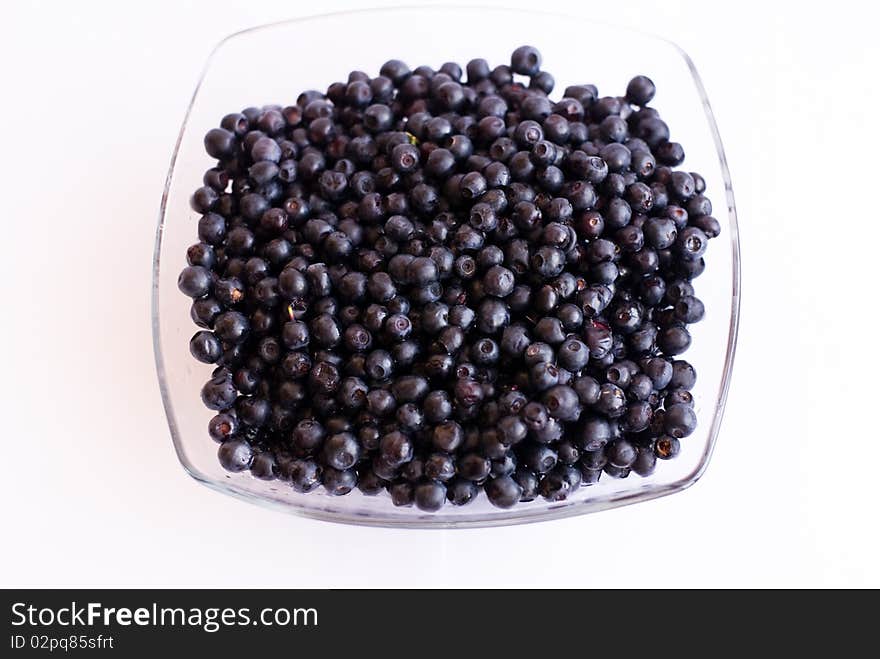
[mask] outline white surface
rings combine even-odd
[[[648,503],[580,518],[512,528],[448,532],[369,529],[312,522],[269,512],[209,491],[185,476],[172,450],[154,377],[149,318],[150,265],[159,198],[180,120],[205,57],[217,39],[242,27],[297,15],[290,2],[239,4],[218,0],[200,3],[36,3],[7,8],[0,35],[3,144],[0,172],[4,192],[0,273],[3,282],[2,475],[0,482],[0,585],[144,585],[340,587],[411,586],[880,586],[878,496],[872,481],[877,455],[876,247],[880,234],[875,213],[877,66],[880,56],[871,18],[856,3],[839,2],[820,13],[799,3],[727,3],[724,7],[693,1],[596,3],[593,16],[667,35],[688,50],[703,76],[729,157],[741,221],[744,282],[740,346],[727,413],[713,462],[703,480],[687,492]],[[341,9],[356,3],[327,1],[321,10]]]

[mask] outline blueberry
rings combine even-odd
[[[508,415],[501,418],[498,422],[497,427],[499,438],[504,444],[509,445],[519,444],[527,435],[528,429],[524,423],[518,416],[512,415]]]
[[[697,298],[693,296],[683,296],[674,304],[675,315],[676,319],[683,323],[688,324],[700,321],[704,316],[705,311],[703,303]]]
[[[608,368],[605,373],[605,377],[607,381],[622,388],[627,388],[633,375],[632,374],[625,364],[615,363]]]
[[[497,478],[493,478],[488,481],[485,486],[485,491],[490,502],[497,507],[502,508],[509,508],[515,505],[521,499],[523,492],[522,487],[510,476],[502,476]]]
[[[493,265],[486,273],[483,279],[484,285],[484,289],[487,294],[502,298],[507,297],[513,291],[515,284],[515,275],[508,269],[500,265]]]
[[[532,307],[537,311],[546,314],[553,312],[558,305],[560,300],[560,296],[557,290],[551,284],[544,284],[532,298]]]
[[[558,455],[556,451],[547,445],[534,443],[527,446],[520,453],[524,465],[535,474],[545,474],[556,466],[558,459]]]
[[[531,46],[520,46],[512,53],[510,68],[514,73],[530,76],[536,75],[540,70],[542,60],[540,52],[535,48]]]
[[[606,453],[609,465],[622,469],[631,467],[638,457],[638,449],[630,442],[624,439],[617,439],[610,443],[606,449]]]
[[[540,427],[531,430],[531,436],[536,442],[544,444],[553,444],[561,440],[564,432],[563,423],[553,417],[549,417],[546,422]]]
[[[228,471],[233,472],[240,472],[250,468],[254,455],[251,446],[247,441],[239,439],[232,439],[221,444],[218,450],[218,458],[222,467]]]
[[[397,366],[404,368],[411,367],[415,361],[422,353],[422,348],[420,344],[411,340],[405,340],[392,346],[391,353],[393,358]]]
[[[535,326],[534,331],[536,338],[551,345],[557,345],[564,341],[565,337],[565,332],[561,322],[557,317],[546,316],[538,321]]]
[[[633,472],[643,477],[649,476],[656,470],[657,457],[654,451],[651,447],[639,447],[637,457],[631,468]]]
[[[708,238],[704,232],[695,226],[687,226],[678,236],[676,242],[677,249],[682,258],[693,260],[699,259],[705,252],[708,245]]]
[[[427,257],[416,257],[407,265],[406,272],[407,282],[416,285],[425,285],[436,281],[438,276],[438,269],[434,261]]]
[[[390,465],[399,466],[411,460],[413,455],[413,445],[408,436],[398,431],[393,431],[381,437],[379,448],[379,456]]]
[[[212,246],[206,243],[201,242],[194,244],[187,249],[187,261],[189,265],[203,267],[209,270],[215,266],[216,262],[216,252]]]
[[[482,482],[488,477],[491,470],[491,462],[484,457],[475,453],[466,453],[456,460],[456,467],[458,475],[468,480],[476,482]]]
[[[301,299],[309,293],[308,283],[304,274],[295,268],[287,267],[278,275],[278,291],[280,295],[286,299],[293,301]]]
[[[309,374],[308,381],[309,386],[312,391],[318,394],[332,394],[338,389],[340,382],[340,378],[338,368],[333,364],[327,361],[320,361],[315,363]]]
[[[393,505],[401,507],[413,505],[414,499],[414,488],[412,484],[408,482],[403,481],[394,483],[390,488],[389,491]]]
[[[435,512],[441,508],[445,502],[447,493],[446,487],[441,483],[434,481],[430,481],[417,484],[414,489],[414,501],[417,508],[427,512]]]
[[[253,476],[262,480],[274,480],[276,477],[277,464],[274,456],[271,452],[265,451],[261,451],[254,454],[250,467],[250,472]]]
[[[430,175],[439,178],[446,178],[454,171],[456,162],[455,156],[448,149],[442,148],[434,149],[429,155],[425,163],[425,170]]]
[[[282,331],[282,340],[285,346],[291,350],[297,350],[303,348],[309,344],[309,331],[306,323],[299,321],[291,321],[284,324]]]
[[[248,368],[240,368],[233,374],[233,382],[236,389],[242,394],[247,395],[256,393],[260,387],[262,381],[259,371]]]
[[[644,311],[640,304],[636,302],[627,302],[616,305],[613,309],[610,315],[610,319],[613,326],[622,334],[630,334],[640,328],[644,317]]]
[[[201,398],[206,407],[210,409],[219,411],[229,409],[235,402],[238,395],[228,371],[221,371],[210,380],[202,387],[201,394]]]
[[[516,285],[510,295],[505,298],[505,302],[512,311],[521,312],[525,311],[529,306],[531,302],[532,291],[530,287],[525,285],[519,284],[521,285]]]
[[[489,77],[491,71],[488,63],[485,59],[477,58],[469,61],[466,66],[467,82],[471,85],[486,79]]]
[[[212,417],[208,426],[209,434],[214,441],[219,442],[223,442],[233,437],[238,433],[240,428],[237,417],[233,413],[227,412],[222,412]]]
[[[656,92],[655,86],[651,79],[643,75],[638,75],[629,81],[626,88],[626,100],[631,103],[640,106],[645,106],[652,100]]]
[[[644,401],[638,401],[628,404],[623,415],[620,419],[619,423],[622,430],[629,433],[638,433],[648,428],[653,414],[650,404]]]
[[[269,418],[271,411],[271,405],[267,399],[255,396],[250,396],[239,398],[236,404],[236,413],[240,421],[247,426],[254,428],[259,428],[265,425]]]
[[[639,179],[645,180],[650,179],[657,166],[656,160],[652,153],[647,149],[647,145],[644,145],[644,149],[640,148],[633,144],[633,141],[639,138],[632,138],[634,139],[626,142],[627,148],[630,148],[632,154],[630,166]],[[663,208],[669,201],[663,202],[666,197],[666,188],[662,185],[655,188],[652,184],[651,189],[655,208]]]
[[[203,363],[216,363],[222,355],[222,345],[218,338],[211,332],[202,330],[194,334],[190,341],[190,353],[199,361]]]
[[[657,340],[657,344],[664,354],[670,356],[677,355],[687,350],[691,342],[691,336],[687,329],[683,325],[675,324],[662,329],[658,335]]]
[[[664,435],[657,438],[654,445],[654,454],[660,459],[666,460],[674,458],[680,451],[680,444],[678,439],[671,436]]]
[[[384,331],[386,336],[393,342],[398,342],[403,341],[409,336],[412,331],[412,323],[408,317],[402,313],[395,313],[386,319],[384,325]]]
[[[719,221],[715,218],[709,215],[702,215],[692,219],[692,225],[698,228],[710,239],[719,235],[721,231],[721,227]]]
[[[371,496],[377,495],[386,489],[388,483],[379,476],[369,467],[365,467],[358,470],[357,479],[357,487],[364,495]]]
[[[508,326],[503,330],[500,345],[501,352],[509,356],[520,356],[524,354],[531,342],[531,340],[525,327],[517,324]]]
[[[370,352],[367,356],[365,363],[365,371],[368,376],[374,380],[379,381],[384,380],[392,375],[394,371],[394,364],[392,356],[389,352],[380,349]]]
[[[332,467],[325,467],[321,473],[321,482],[328,494],[335,496],[341,496],[349,493],[357,485],[357,472],[353,469],[340,470]]]
[[[236,147],[236,134],[223,128],[213,128],[204,136],[204,144],[206,152],[213,158],[218,159],[222,159],[232,155]]]
[[[429,386],[428,382],[424,377],[416,375],[409,375],[396,378],[391,384],[391,392],[397,401],[403,403],[418,401],[425,397],[429,390]]]
[[[649,377],[642,372],[632,377],[632,378],[626,390],[627,398],[633,400],[640,401],[647,400],[653,391],[653,383]]]
[[[581,457],[581,452],[573,441],[565,440],[559,442],[556,448],[559,462],[569,466],[575,465]]]
[[[687,390],[691,390],[695,384],[696,380],[696,372],[691,364],[683,360],[674,360],[672,363],[672,374],[667,386]]]
[[[608,355],[613,345],[613,337],[611,331],[606,327],[599,325],[587,327],[583,335],[586,344],[590,352],[591,359],[601,359]]]
[[[304,455],[310,455],[321,446],[327,433],[320,423],[312,419],[303,419],[295,425],[291,434],[291,442],[297,451]]]
[[[581,309],[575,304],[568,303],[560,306],[556,311],[556,315],[562,324],[564,331],[571,332],[577,330],[583,325],[584,319],[584,315]],[[572,350],[571,353],[577,353],[577,350]],[[568,370],[579,370],[570,368]],[[572,358],[574,355],[570,355]]]
[[[543,402],[552,417],[562,421],[576,421],[580,416],[582,410],[578,396],[574,389],[568,386],[560,384],[550,388],[543,396]]]
[[[528,149],[533,147],[544,138],[543,130],[540,124],[532,120],[526,120],[519,123],[514,130],[513,138],[519,147]],[[512,178],[522,180],[527,179],[534,170],[534,164],[531,160],[530,152],[521,151],[513,155],[508,164],[511,170]]]
[[[619,172],[629,167],[631,160],[631,153],[627,147],[621,144],[615,143],[611,143],[602,148],[599,155],[606,164],[609,170],[615,172]]]
[[[522,392],[515,390],[511,390],[502,394],[498,399],[499,413],[504,414],[509,414],[513,415],[518,414],[528,401],[527,397]]]
[[[314,339],[319,346],[327,348],[331,348],[339,344],[341,337],[341,332],[337,321],[328,313],[321,313],[312,320],[309,326],[309,331],[307,336]]]
[[[520,502],[526,502],[534,500],[538,495],[539,479],[534,473],[527,469],[522,468],[518,468],[511,477],[523,491],[520,497]]]
[[[470,172],[461,179],[459,186],[459,192],[464,199],[475,199],[480,197],[487,190],[488,186],[485,177],[479,172]]]
[[[696,414],[691,406],[686,404],[678,403],[666,409],[666,413],[664,416],[664,428],[667,434],[674,438],[679,439],[691,435],[695,429],[697,421]]]
[[[502,162],[492,162],[483,169],[483,174],[486,180],[487,186],[492,189],[505,188],[511,183],[511,176],[509,168]],[[484,199],[489,193],[483,195]]]
[[[479,488],[477,484],[472,481],[459,477],[455,477],[446,485],[446,495],[451,504],[457,506],[466,505],[475,499],[479,493]]]
[[[685,156],[683,148],[678,142],[667,141],[657,145],[655,151],[658,162],[671,166],[679,166],[684,160]]]
[[[510,315],[508,307],[501,301],[493,298],[487,298],[481,302],[477,315],[477,327],[479,331],[487,335],[494,334],[505,327],[510,322]]]
[[[194,298],[201,298],[208,294],[211,290],[213,280],[210,271],[204,267],[196,265],[189,265],[182,270],[178,278],[178,287],[180,291],[189,297]]]
[[[586,375],[577,378],[573,381],[572,386],[581,401],[582,405],[588,406],[592,406],[598,401],[601,390],[600,383],[593,377]]]
[[[440,353],[429,356],[426,361],[424,367],[424,372],[427,377],[436,380],[442,381],[450,376],[455,368],[454,360],[451,355]],[[443,391],[431,392],[437,397],[446,397],[441,400],[448,398],[447,392]],[[431,398],[431,393],[428,397]]]
[[[342,432],[331,436],[324,442],[323,451],[324,461],[328,466],[341,471],[349,469],[355,465],[360,457],[360,447],[355,436],[348,432]]]
[[[472,346],[471,353],[471,357],[474,362],[479,365],[486,365],[495,364],[500,359],[500,350],[498,344],[487,336],[476,341]]]
[[[540,481],[539,491],[540,495],[549,501],[562,501],[568,498],[573,492],[577,490],[581,483],[582,477],[580,470],[566,465],[558,465],[555,469],[549,473]]]
[[[276,141],[269,137],[264,136],[257,139],[251,148],[250,153],[251,157],[254,162],[265,161],[269,161],[275,163],[279,162],[281,158],[281,149]]]
[[[529,371],[529,383],[533,391],[540,392],[556,385],[559,381],[559,370],[555,365],[548,362],[541,362],[532,366]]]
[[[647,116],[638,121],[636,125],[636,135],[647,143],[649,147],[655,150],[667,141],[670,135],[668,126],[659,117],[653,116]]]
[[[604,383],[600,387],[599,399],[593,407],[599,412],[610,418],[615,418],[620,416],[624,413],[626,405],[626,400],[625,395],[622,389],[613,383]]]
[[[611,426],[606,419],[599,417],[590,417],[584,422],[581,433],[578,439],[578,446],[585,451],[599,451],[612,439],[613,435]]]
[[[620,479],[627,478],[631,473],[631,468],[627,467],[619,467],[615,465],[609,463],[604,467],[603,472],[607,474],[613,478]]]
[[[482,385],[474,379],[466,377],[460,377],[456,382],[454,388],[454,395],[458,404],[464,407],[470,407],[476,405],[481,402],[484,396],[484,391]]]
[[[582,469],[600,470],[604,468],[608,462],[607,455],[603,449],[600,449],[592,451],[583,451],[579,463]]]
[[[560,274],[565,265],[565,257],[563,253],[560,249],[550,246],[545,245],[537,249],[531,259],[532,270],[538,275],[546,279],[554,277]]]
[[[424,475],[430,479],[445,483],[455,475],[456,471],[454,460],[449,454],[437,452],[432,454],[426,459],[424,467]]]
[[[530,401],[522,408],[521,417],[529,429],[533,431],[541,430],[548,422],[549,416],[546,407],[542,404],[535,401]]]
[[[659,357],[654,357],[646,360],[642,368],[644,373],[651,379],[656,390],[662,390],[671,384],[674,372],[673,365],[668,361]]]

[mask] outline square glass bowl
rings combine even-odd
[[[722,418],[735,351],[739,305],[739,244],[733,195],[722,145],[702,83],[689,57],[675,44],[652,35],[568,16],[508,10],[447,8],[405,8],[324,15],[248,29],[226,38],[212,51],[188,109],[174,152],[161,204],[154,263],[153,294],[153,336],[158,378],[172,438],[182,466],[195,480],[224,493],[300,515],[331,521],[372,525],[445,528],[513,524],[576,515],[642,501],[683,490],[697,480],[707,467]],[[694,282],[697,294],[706,304],[706,319],[692,326],[693,343],[684,357],[695,366],[699,377],[693,392],[699,425],[695,433],[681,442],[681,453],[673,460],[659,462],[653,476],[616,479],[604,476],[597,485],[580,487],[568,500],[550,503],[540,498],[505,510],[492,506],[483,494],[465,507],[445,506],[435,514],[393,505],[387,492],[368,497],[356,490],[342,497],[328,496],[322,488],[300,495],[282,481],[262,481],[245,472],[232,475],[217,462],[217,445],[207,434],[207,423],[214,413],[203,406],[199,391],[213,367],[196,362],[189,353],[188,341],[197,328],[189,317],[190,300],[177,290],[177,276],[184,265],[186,248],[197,240],[197,214],[189,208],[189,198],[213,162],[203,149],[203,136],[226,114],[252,105],[293,104],[301,90],[324,89],[356,68],[375,76],[384,61],[398,57],[413,67],[424,63],[438,68],[443,62],[485,57],[492,66],[509,63],[510,53],[521,44],[535,45],[543,54],[545,67],[556,79],[555,99],[568,84],[596,83],[601,95],[622,95],[631,77],[643,73],[655,81],[658,93],[652,103],[670,127],[672,138],[685,146],[685,169],[703,174],[722,232],[708,247],[705,272]]]

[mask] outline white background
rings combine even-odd
[[[742,325],[731,393],[715,456],[704,479],[682,494],[596,515],[521,527],[447,532],[370,529],[315,522],[271,512],[213,493],[183,474],[172,449],[154,375],[149,312],[150,267],[159,199],[180,121],[208,51],[221,37],[243,27],[308,13],[355,7],[354,1],[308,2],[202,2],[78,3],[20,2],[5,8],[0,37],[1,117],[0,275],[2,289],[0,399],[0,585],[108,585],[352,587],[401,586],[549,587],[688,586],[880,586],[878,503],[878,274],[878,48],[874,20],[855,3],[714,3],[694,1],[554,3],[553,8],[661,33],[688,50],[703,76],[728,154],[741,222],[743,265]]]

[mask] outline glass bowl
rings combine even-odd
[[[683,490],[700,478],[711,456],[723,414],[735,350],[739,304],[739,247],[733,194],[723,149],[703,85],[690,59],[677,45],[655,36],[568,16],[492,9],[403,8],[324,15],[248,29],[225,38],[210,55],[188,109],[174,152],[161,204],[154,263],[153,294],[153,337],[158,378],[172,438],[181,464],[193,478],[218,491],[300,515],[331,521],[372,525],[439,528],[486,526],[529,522],[582,514],[651,499]],[[693,392],[699,424],[695,433],[681,442],[681,453],[671,461],[660,461],[653,476],[618,479],[604,477],[598,484],[578,489],[568,500],[551,503],[540,499],[504,510],[492,506],[483,494],[465,507],[445,506],[435,514],[393,505],[387,493],[368,497],[355,490],[341,498],[328,495],[320,488],[308,494],[297,493],[282,481],[261,481],[246,472],[231,474],[218,464],[216,444],[207,436],[207,423],[214,413],[202,406],[199,393],[213,367],[196,362],[189,353],[187,342],[196,329],[189,316],[190,301],[177,290],[176,281],[188,246],[196,241],[196,215],[187,201],[212,162],[203,149],[203,136],[226,114],[254,104],[292,104],[301,90],[325,88],[355,68],[376,74],[384,61],[397,57],[414,66],[485,57],[492,66],[508,62],[513,48],[528,43],[541,49],[545,68],[556,77],[556,96],[569,84],[596,83],[601,95],[623,94],[628,80],[638,73],[654,79],[658,90],[653,103],[687,153],[686,168],[703,174],[723,233],[709,244],[706,271],[694,284],[706,307],[705,320],[692,326],[693,344],[684,357],[696,367],[699,376]]]

